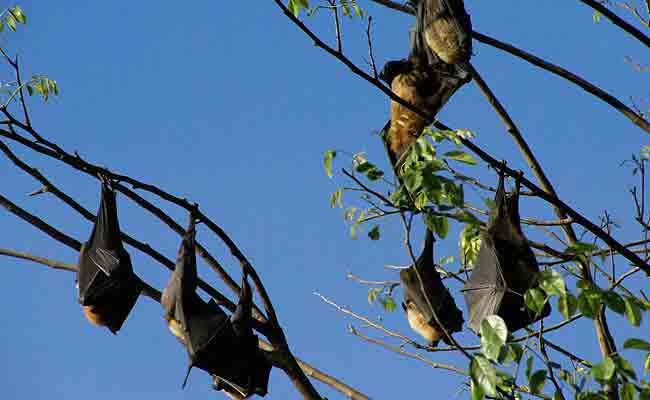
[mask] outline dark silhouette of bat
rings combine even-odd
[[[459,65],[463,71],[468,72],[463,66],[470,61],[472,50],[471,34],[472,30],[470,17],[465,10],[463,0],[421,0],[410,2],[417,7],[416,16],[416,24],[413,41],[416,52],[425,58],[430,66],[438,65],[438,59],[449,65]]]
[[[142,282],[134,273],[129,255],[123,247],[117,214],[115,194],[109,181],[103,179],[100,206],[90,238],[81,248],[77,275],[78,301],[83,307],[85,316],[91,323],[102,326],[106,326],[114,335],[118,332],[135,304],[142,289]]]
[[[240,300],[236,310],[230,318],[225,313],[212,299],[207,303],[196,294],[197,272],[195,248],[195,226],[192,218],[179,250],[175,269],[163,293],[161,302],[169,329],[186,347],[190,362],[183,385],[185,387],[191,368],[198,367],[213,375],[213,387],[217,390],[222,390],[234,399],[243,399],[253,394],[263,396],[267,393],[267,389],[271,366],[258,348],[258,340],[252,329],[252,295],[245,272],[242,278]]]
[[[400,281],[403,289],[404,299],[402,306],[406,314],[410,327],[428,341],[433,346],[437,346],[440,339],[451,345],[450,340],[444,334],[431,311],[431,306],[435,310],[436,316],[449,335],[461,331],[464,320],[462,313],[457,307],[453,298],[443,283],[435,267],[433,255],[433,248],[435,240],[432,232],[427,229],[423,250],[414,265],[400,271]],[[424,293],[421,289],[420,281],[417,276],[418,272],[424,285]]]
[[[479,333],[481,321],[486,317],[495,314],[500,316],[505,322],[509,331],[513,332],[549,315],[551,310],[550,305],[546,304],[542,312],[536,315],[526,307],[523,296],[528,289],[537,286],[539,268],[535,257],[521,228],[518,203],[519,199],[519,182],[516,183],[514,192],[506,196],[504,185],[504,176],[500,175],[495,201],[495,211],[483,235],[481,245],[473,271],[463,290],[470,315],[469,325],[471,329]]]

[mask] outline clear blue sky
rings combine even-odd
[[[46,105],[32,100],[33,124],[54,141],[96,163],[155,184],[194,201],[230,234],[258,269],[272,297],[295,354],[375,398],[412,398],[433,388],[437,399],[456,395],[461,379],[365,343],[345,332],[349,320],[311,294],[314,289],[402,333],[410,333],[402,312],[387,314],[366,302],[366,288],[345,279],[347,270],[368,279],[397,279],[382,265],[407,263],[396,220],[387,224],[381,241],[350,240],[339,210],[329,209],[328,195],[342,180],[332,182],[323,174],[322,153],[331,148],[353,152],[364,151],[374,160],[383,160],[383,148],[372,132],[382,127],[388,115],[388,99],[317,48],[283,16],[272,1],[110,2],[49,2],[25,0],[21,3],[30,20],[17,34],[2,32],[1,46],[20,54],[26,73],[45,72],[58,81],[63,94]],[[0,341],[0,384],[6,399],[142,399],[203,398],[222,395],[211,392],[208,376],[195,369],[185,392],[180,390],[187,354],[164,326],[160,305],[142,297],[118,336],[87,324],[76,301],[74,275],[4,258],[0,297],[4,310]],[[489,47],[475,43],[474,63],[510,111],[564,199],[593,219],[607,207],[621,225],[620,240],[637,239],[639,229],[630,222],[632,176],[618,164],[647,143],[647,136],[618,113],[573,86]],[[466,0],[475,29],[513,43],[575,71],[625,101],[631,96],[647,96],[647,75],[636,73],[623,60],[624,56],[644,57],[648,50],[606,22],[594,25],[590,10],[577,1],[527,2],[512,0],[493,2]],[[448,125],[476,131],[476,142],[496,157],[525,170],[524,163],[502,126],[474,85],[469,83],[452,100],[439,117]],[[92,226],[50,196],[25,197],[39,186],[0,157],[1,192],[72,236],[85,241]],[[75,263],[77,255],[6,212],[0,212],[1,246]],[[389,12],[363,0],[362,5],[373,17],[377,64],[406,55],[411,17]],[[180,238],[120,196],[118,202],[122,228],[174,259]],[[98,206],[98,182],[73,172],[62,165],[11,146],[17,152],[92,211]],[[549,336],[591,360],[599,360],[591,321],[583,321],[561,334]],[[365,24],[344,20],[344,50],[360,64],[366,56]],[[148,258],[130,248],[137,273],[161,289],[168,274]],[[298,398],[285,375],[274,369],[267,399]],[[206,230],[198,236],[239,280],[238,266]],[[306,21],[327,38],[333,39],[333,22],[324,13]],[[550,208],[525,198],[522,214],[551,219]],[[457,228],[437,247],[437,256],[457,255]],[[611,317],[622,338],[647,332],[648,325],[634,331],[618,318]],[[482,165],[472,170],[489,183],[497,178]],[[459,357],[431,354],[433,360],[467,365]],[[206,266],[201,264],[204,279],[222,287]],[[179,221],[186,221],[182,211],[164,206]],[[325,396],[339,398],[339,394],[317,383]],[[473,335],[461,334],[461,341],[474,341]],[[6,70],[1,79],[12,79]]]

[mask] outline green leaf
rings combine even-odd
[[[558,308],[562,315],[567,319],[571,318],[575,314],[577,307],[577,301],[573,295],[568,292],[565,296],[559,297],[557,302]]]
[[[444,193],[445,197],[450,205],[460,208],[464,207],[464,192],[463,185],[457,185],[452,182],[447,182],[443,185],[444,189]]]
[[[438,216],[432,216],[431,218],[427,218],[428,223],[427,225],[431,224],[431,227],[440,239],[445,239],[449,231],[449,224],[447,218]]]
[[[599,23],[601,19],[602,14],[598,11],[596,9],[593,13],[593,17],[592,15],[593,21],[595,23]]]
[[[446,256],[442,258],[438,261],[439,266],[440,265],[444,265],[452,263],[455,261],[455,257],[453,256]]]
[[[649,353],[646,357],[644,364],[644,376],[649,370],[650,372],[650,355]]]
[[[532,288],[527,290],[524,296],[524,300],[527,307],[531,310],[537,314],[539,314],[543,311],[547,298],[543,291],[537,288]]]
[[[29,96],[32,96],[34,92],[34,90],[30,85],[26,85],[27,91]]]
[[[376,300],[378,295],[381,291],[381,289],[379,288],[372,288],[368,290],[368,294],[367,299],[368,299],[368,303],[371,304]]]
[[[533,362],[534,361],[532,355],[529,355],[529,356],[526,362],[525,376],[526,376],[528,380],[530,380],[532,372]]]
[[[485,395],[485,394],[481,387],[472,380],[471,383],[471,400],[483,400]]]
[[[15,6],[11,8],[10,7],[9,11],[16,20],[20,23],[25,24],[26,22],[26,16],[22,10],[19,6]]]
[[[15,18],[11,15],[6,15],[5,17],[5,21],[6,23],[12,31],[16,32],[16,22]]]
[[[615,371],[615,366],[614,362],[610,357],[606,357],[599,363],[593,366],[591,370],[591,376],[595,379],[601,382],[606,382],[612,379]]]
[[[375,241],[380,239],[380,233],[379,226],[377,225],[375,225],[367,234],[370,239]]]
[[[329,150],[324,153],[324,165],[325,171],[327,176],[331,178],[332,176],[332,161],[336,156],[337,155],[336,151],[330,150]]]
[[[542,392],[544,388],[546,382],[547,376],[547,370],[536,370],[531,376],[529,380],[529,384],[531,392],[538,394]]]
[[[627,349],[636,349],[646,351],[650,351],[650,343],[645,341],[645,340],[634,338],[629,338],[631,339],[627,339],[624,343],[624,348]]]
[[[582,290],[578,297],[578,307],[583,315],[589,318],[594,319],[600,309],[602,300],[602,294],[599,290],[594,288],[589,288],[591,289]]]
[[[621,388],[620,392],[620,396],[621,400],[634,400],[635,398],[636,390],[633,384],[629,383],[625,383]]]
[[[580,242],[576,242],[570,246],[568,246],[564,253],[570,254],[577,255],[588,255],[593,252],[599,249],[596,245],[588,243]]]
[[[621,315],[625,314],[625,303],[622,297],[616,293],[612,291],[608,291],[603,293],[603,298],[604,302],[608,308],[617,313]]]
[[[454,150],[452,151],[446,152],[443,156],[449,159],[465,163],[471,165],[476,165],[477,161],[470,155],[462,151],[458,150]]]
[[[566,370],[564,369],[559,369],[557,372],[559,378],[568,384],[573,386],[575,383],[573,377],[573,375]]]
[[[396,304],[393,298],[389,296],[387,296],[382,299],[382,305],[384,309],[388,312],[393,312],[396,308]]]
[[[489,396],[496,396],[496,384],[497,380],[496,369],[491,364],[489,360],[480,354],[473,358],[470,364],[470,375],[473,382],[478,385],[485,394]]]
[[[523,355],[524,350],[522,346],[517,343],[513,343],[505,346],[505,350],[500,353],[498,362],[502,364],[507,364],[513,362],[519,363]]]
[[[613,355],[612,358],[614,362],[618,374],[622,376],[631,380],[636,380],[637,378],[636,373],[632,365],[624,358],[619,355]]]
[[[502,318],[496,315],[490,315],[482,320],[480,325],[481,341],[481,348],[484,355],[490,360],[497,361],[503,345],[505,345],[508,333],[506,325]]]
[[[625,315],[629,322],[634,326],[640,326],[642,318],[641,309],[638,303],[634,298],[630,297],[626,297],[624,301],[625,303]]]
[[[342,189],[338,188],[336,191],[331,194],[330,199],[330,207],[332,208],[336,207],[343,208],[342,203]]]
[[[552,295],[565,296],[566,292],[566,286],[564,280],[559,272],[552,270],[547,270],[539,273],[539,285],[548,295]]]

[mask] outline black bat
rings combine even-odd
[[[504,176],[500,175],[495,201],[495,210],[486,230],[482,235],[482,242],[473,271],[463,290],[470,315],[469,327],[478,334],[481,322],[486,316],[497,314],[505,321],[509,331],[513,332],[549,315],[551,311],[550,304],[546,304],[542,312],[536,315],[526,307],[523,296],[528,289],[537,286],[539,267],[520,225],[519,206],[519,184],[518,180],[512,194],[506,196],[504,184]]]
[[[93,324],[108,327],[113,334],[117,333],[135,304],[142,289],[142,282],[134,273],[129,255],[123,247],[117,214],[115,194],[109,182],[104,180],[102,186],[101,201],[98,213],[90,238],[81,248],[77,275],[78,301],[83,307],[86,318]]]
[[[451,345],[450,340],[444,334],[431,311],[432,306],[439,320],[449,335],[462,330],[462,325],[464,321],[462,313],[457,307],[453,298],[443,283],[435,267],[433,255],[434,237],[432,232],[428,228],[423,249],[415,264],[400,271],[400,281],[403,289],[404,299],[402,306],[407,315],[408,322],[411,328],[427,340],[433,346],[437,346],[440,339]],[[424,293],[421,289],[420,281],[417,276],[418,272],[424,285]]]
[[[186,347],[190,362],[183,385],[185,387],[191,368],[197,367],[213,375],[213,387],[217,390],[222,390],[235,399],[243,399],[253,394],[266,395],[271,366],[258,348],[258,341],[252,330],[251,322],[252,314],[252,295],[245,272],[243,273],[240,300],[235,312],[230,318],[225,313],[212,299],[207,303],[198,296],[196,289],[198,276],[197,272],[195,248],[195,227],[192,219],[180,247],[175,269],[163,293],[161,302],[169,329]]]
[[[471,20],[465,9],[463,0],[419,0],[411,3],[417,3],[416,24],[413,40],[416,53],[427,61],[429,65],[439,65],[438,59],[449,65],[459,65],[463,71],[463,65],[469,62],[472,51],[471,33],[472,31]]]

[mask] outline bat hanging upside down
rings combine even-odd
[[[414,265],[400,271],[400,280],[404,294],[403,308],[406,313],[408,322],[411,328],[429,342],[432,346],[436,346],[441,338],[446,344],[451,344],[438,323],[438,321],[442,324],[449,335],[462,329],[463,319],[462,313],[457,307],[453,298],[443,283],[435,267],[433,259],[433,248],[434,240],[433,233],[427,229],[424,248]],[[420,285],[419,275],[422,280],[423,285]],[[431,310],[435,310],[435,316]]]
[[[84,314],[88,321],[96,325],[108,327],[113,334],[117,333],[135,304],[142,289],[142,282],[133,271],[130,258],[122,244],[117,212],[115,194],[108,181],[103,181],[101,200],[98,214],[90,238],[82,247],[78,266],[77,281],[79,301],[83,308]]]
[[[230,318],[212,299],[207,303],[197,295],[196,290],[198,280],[195,249],[195,229],[193,217],[180,247],[174,271],[162,295],[161,301],[164,311],[164,317],[171,332],[186,348],[190,361],[183,387],[186,383],[191,369],[196,366],[213,376],[213,389],[222,391],[233,399],[242,400],[254,394],[261,396],[266,395],[271,365],[264,356],[258,346],[258,339],[252,329],[252,294],[247,278],[247,272],[243,272],[239,304]]]
[[[472,51],[471,34],[472,30],[470,17],[465,9],[463,0],[420,0],[410,2],[417,7],[414,46],[419,53],[426,56],[430,65],[436,65],[436,58],[450,65],[464,64],[469,62]]]

